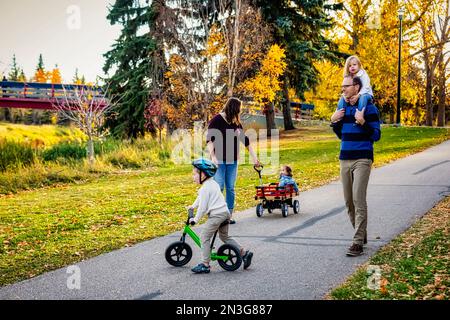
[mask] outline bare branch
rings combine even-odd
[[[429,50],[437,47],[442,46],[446,43],[450,42],[450,39],[447,40],[442,42],[440,42],[431,46],[429,46],[418,51],[408,56],[406,59],[409,59],[417,55]]]

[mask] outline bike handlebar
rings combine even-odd
[[[188,218],[186,224],[191,224],[192,226],[196,224],[195,223],[194,221],[190,222],[190,219],[193,218],[194,218],[194,209],[190,208],[189,210],[188,208]]]

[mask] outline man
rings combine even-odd
[[[373,143],[379,140],[381,136],[379,114],[377,108],[370,102],[367,107],[359,111],[357,108],[358,103],[356,98],[362,86],[361,78],[355,77],[345,77],[343,81],[342,88],[343,93],[347,102],[343,109],[337,110],[331,117],[331,125],[333,130],[341,141],[340,154],[340,175],[343,187],[345,202],[350,220],[355,230],[353,239],[353,243],[347,252],[347,256],[360,256],[363,252],[363,245],[367,243],[367,203],[366,199],[367,189],[371,168],[373,161]]]

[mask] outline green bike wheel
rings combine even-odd
[[[167,262],[173,266],[178,267],[184,266],[186,264],[191,260],[192,256],[192,250],[190,246],[186,243],[181,241],[178,241],[173,243],[166,249],[165,256]]]
[[[220,256],[226,256],[229,258],[225,261],[221,259],[218,260],[219,265],[225,270],[228,271],[234,271],[238,269],[241,265],[242,263],[242,258],[239,249],[232,245],[227,244],[223,244],[218,250],[217,255]]]

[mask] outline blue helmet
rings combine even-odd
[[[201,158],[199,159],[197,159],[192,162],[192,165],[200,171],[204,173],[207,177],[213,177],[215,174],[217,170],[217,165],[215,164],[211,161],[207,159]]]

